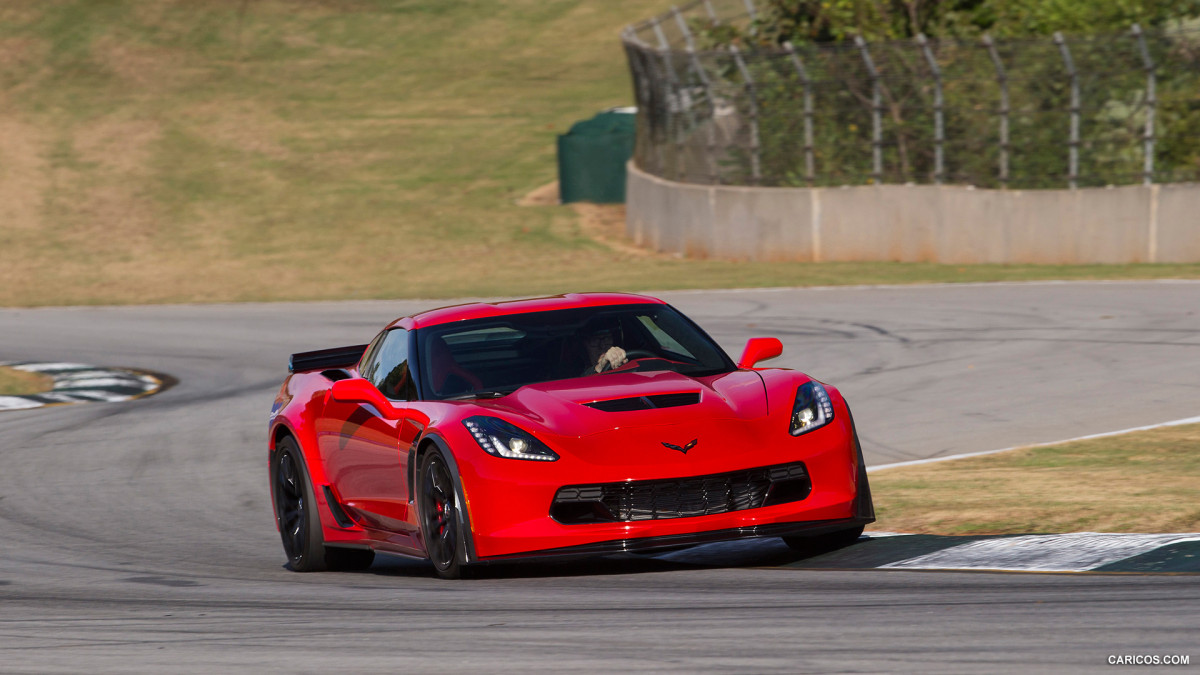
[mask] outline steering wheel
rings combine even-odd
[[[661,358],[659,355],[648,350],[640,349],[633,350],[629,350],[625,352],[627,361],[632,361],[643,358]]]

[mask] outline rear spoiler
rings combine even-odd
[[[292,354],[289,358],[289,372],[298,372],[322,369],[342,368],[356,365],[367,348],[367,344],[358,345],[311,351]]]

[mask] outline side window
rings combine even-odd
[[[378,349],[372,356],[372,362],[362,374],[370,381],[388,398],[394,400],[412,400],[416,398],[415,385],[410,374],[408,352],[408,332],[403,329],[393,329],[384,335]]]
[[[370,381],[373,381],[373,374],[378,365],[376,357],[386,332],[382,332],[371,341],[360,360],[359,371],[360,376]]]

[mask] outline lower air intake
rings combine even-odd
[[[569,486],[559,489],[551,509],[551,516],[562,524],[577,524],[668,519],[726,513],[803,500],[811,491],[811,483],[803,463],[797,463],[757,468],[725,473],[675,479]]]

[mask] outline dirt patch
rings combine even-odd
[[[29,69],[43,62],[48,48],[45,41],[27,37],[16,37],[14,38],[0,39],[0,72],[18,72]]]
[[[157,121],[145,119],[127,119],[107,118],[83,127],[74,136],[74,146],[82,161],[98,164],[108,171],[123,174],[137,174],[148,173],[148,164],[152,158],[153,144],[162,136],[162,125]]]
[[[638,246],[626,235],[626,210],[624,204],[607,204],[573,203],[571,207],[580,218],[580,228],[584,235],[603,244],[616,251],[631,256],[649,258],[666,258],[671,257]]]
[[[668,257],[637,246],[626,234],[626,210],[624,204],[598,204],[583,202],[578,202],[567,205],[578,215],[580,231],[587,237],[604,245],[613,250],[629,256],[659,258]],[[535,189],[516,201],[519,206],[533,207],[560,205],[559,181],[553,181]]]
[[[547,206],[560,204],[559,181],[552,181],[533,190],[519,199],[516,203],[520,206]]]
[[[300,128],[279,118],[265,106],[246,100],[224,100],[209,102],[189,107],[188,112],[191,132],[202,134],[205,139],[223,147],[237,151],[257,154],[271,159],[282,160],[291,156],[290,152],[277,138],[300,134]]]
[[[104,37],[96,41],[92,46],[91,53],[93,58],[115,76],[135,86],[139,89],[152,91],[171,86],[181,71],[182,60],[170,50],[125,44],[113,37]]]

